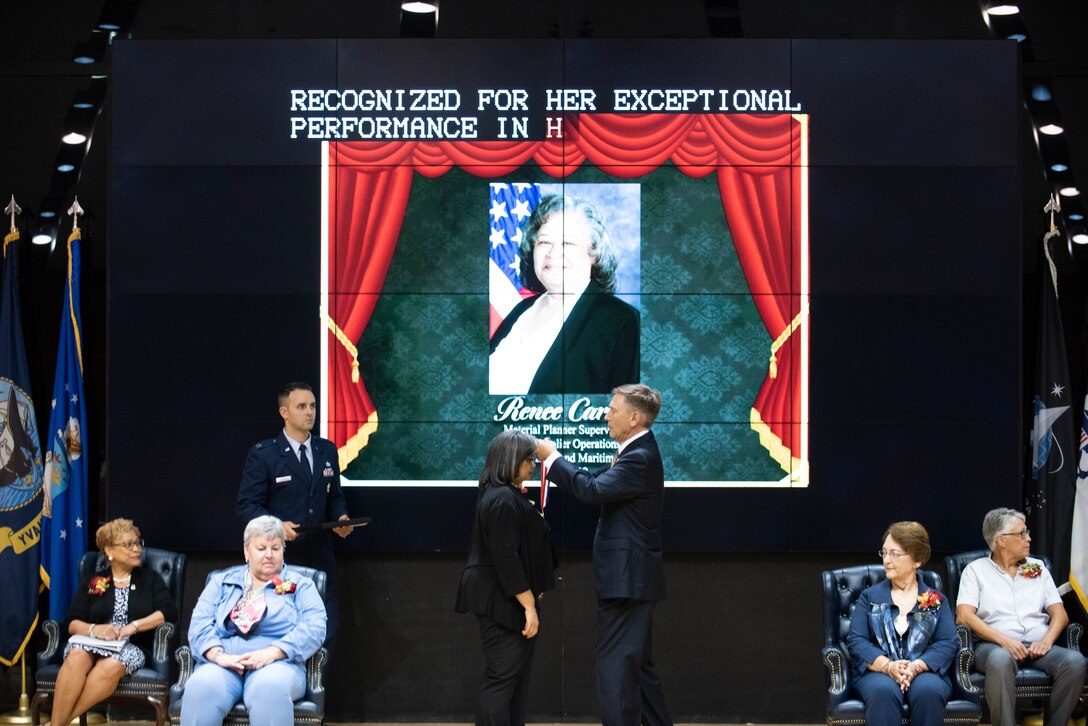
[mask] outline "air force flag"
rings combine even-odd
[[[87,429],[83,387],[81,344],[81,325],[79,303],[80,233],[77,226],[68,240],[69,264],[64,299],[52,407],[46,446],[45,487],[48,494],[44,502],[42,578],[50,590],[49,607],[50,619],[64,621],[77,584],[78,564],[86,549],[87,492],[88,474],[84,433]]]

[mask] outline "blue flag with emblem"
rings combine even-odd
[[[20,658],[37,624],[38,609],[41,518],[42,464],[35,413],[29,385],[29,372],[23,340],[19,300],[18,273],[19,231],[13,228],[3,241],[3,277],[0,304],[0,580],[3,584],[3,593],[0,597],[0,663],[11,666]]]
[[[87,491],[88,477],[85,436],[87,430],[83,388],[81,323],[79,305],[80,231],[77,225],[68,239],[68,266],[61,321],[59,347],[48,434],[45,446],[45,488],[47,492],[42,528],[42,579],[50,590],[49,605],[50,618],[61,621],[65,618],[77,584],[79,561],[86,550]]]

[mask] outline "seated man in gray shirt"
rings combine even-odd
[[[958,595],[956,613],[957,623],[968,626],[981,641],[975,649],[975,662],[979,671],[986,674],[985,696],[993,726],[1015,726],[1015,677],[1019,667],[1028,666],[1047,672],[1054,681],[1045,726],[1065,726],[1079,699],[1085,676],[1085,658],[1079,653],[1054,644],[1070,621],[1050,573],[1039,560],[1028,556],[1031,542],[1024,514],[1011,509],[1001,508],[990,511],[983,521],[983,535],[991,550],[991,556],[974,561],[964,569]]]

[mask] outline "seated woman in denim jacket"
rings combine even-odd
[[[938,725],[943,723],[944,709],[952,690],[948,672],[958,646],[953,615],[944,595],[927,587],[917,572],[928,560],[931,552],[928,533],[918,522],[897,522],[887,529],[880,552],[887,579],[862,591],[853,611],[847,645],[852,661],[852,675],[856,690],[865,704],[867,723],[871,726],[899,726],[902,721],[902,703],[909,703],[912,726]]]
[[[251,724],[272,726],[293,723],[293,702],[305,693],[305,661],[322,646],[326,632],[326,611],[313,581],[283,565],[285,531],[279,518],[263,516],[251,520],[244,531],[244,553],[248,564],[223,571],[210,580],[194,608],[189,631],[189,645],[200,661],[187,683],[182,703],[181,726],[208,726],[221,723],[236,702],[243,701],[248,709]]]

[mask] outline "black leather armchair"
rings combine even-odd
[[[1018,670],[1015,683],[1018,704],[1026,704],[1038,699],[1048,699],[1051,693],[1052,681],[1049,675],[1038,669],[1023,667]],[[990,556],[991,552],[987,549],[967,552],[949,556],[945,558],[950,590],[948,594],[952,602],[956,603],[961,576],[966,566],[975,560]],[[1066,629],[1060,643],[1066,647],[1079,652],[1083,627],[1077,623],[1071,623]],[[968,651],[973,659],[975,643],[973,635],[966,626],[958,625],[957,628],[961,649]],[[985,689],[985,675],[976,671],[968,673],[971,683],[979,690],[980,696],[984,699]],[[1044,567],[1050,570],[1051,564],[1046,555],[1032,555],[1043,562]],[[1088,684],[1083,692],[1088,696]]]
[[[164,726],[167,722],[167,704],[169,697],[171,664],[169,654],[176,644],[179,624],[167,622],[156,628],[151,661],[134,673],[122,678],[114,694],[101,703],[126,701],[149,704],[156,710],[156,726]],[[38,724],[41,708],[53,696],[68,634],[61,631],[61,624],[49,619],[42,626],[48,640],[45,647],[37,656],[36,689],[31,702],[31,723]],[[154,548],[144,548],[142,555],[142,566],[159,574],[169,590],[179,612],[183,603],[186,555]],[[81,582],[108,565],[105,555],[99,552],[88,552],[80,559],[78,577]],[[85,726],[87,722],[85,713],[79,720]]]
[[[306,661],[306,692],[294,705],[294,724],[323,724],[325,709],[324,668],[328,658],[328,652],[323,646]],[[182,702],[186,684],[194,669],[194,656],[189,646],[185,644],[176,651],[175,658],[179,665],[179,681],[170,688],[170,703],[169,710],[171,723],[176,726],[180,723]],[[290,570],[303,574],[313,580],[321,597],[325,599],[327,575],[323,571],[291,564]],[[249,715],[244,704],[239,701],[223,721],[224,726],[249,725]],[[206,583],[219,572],[213,570],[206,579]]]
[[[885,579],[883,566],[873,564],[822,572],[823,585],[824,643],[822,658],[829,675],[828,702],[826,722],[830,726],[865,724],[864,704],[853,691],[850,681],[850,659],[845,643],[855,603],[863,590]],[[979,724],[981,710],[967,676],[967,663],[960,652],[952,666],[952,696],[946,706],[944,724]],[[940,577],[936,572],[919,570],[924,582],[930,587],[943,591]],[[909,710],[904,706],[903,724],[909,723]]]

